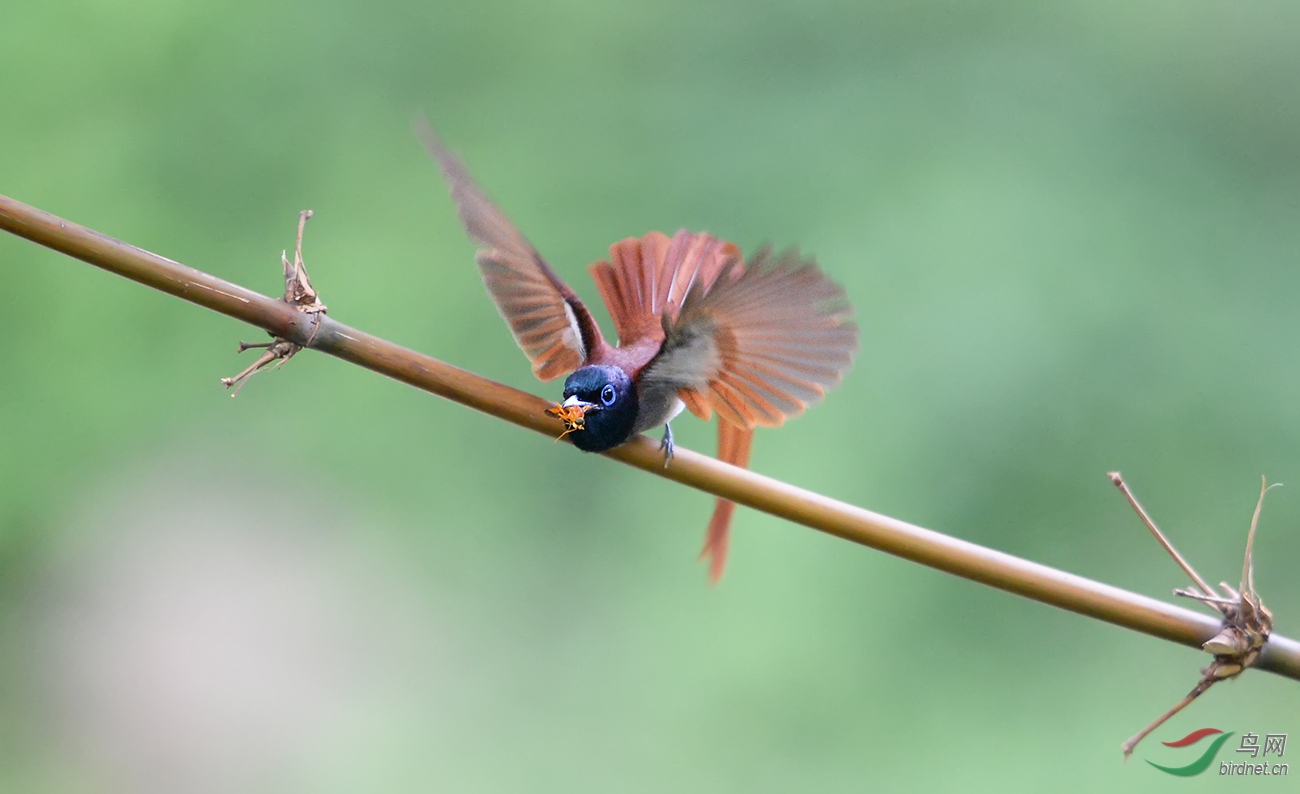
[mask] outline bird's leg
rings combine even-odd
[[[664,430],[664,434],[659,448],[664,452],[664,467],[667,468],[673,457],[674,451],[674,443],[670,423],[665,423]]]

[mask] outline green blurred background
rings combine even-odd
[[[1257,582],[1283,633],[1300,633],[1300,268],[1300,6],[1290,2],[861,3],[568,3],[4,2],[0,2],[0,192],[263,292],[279,291],[279,251],[292,247],[297,211],[312,207],[305,257],[332,317],[546,397],[486,296],[442,182],[409,130],[425,111],[502,205],[585,299],[597,299],[584,267],[620,237],[689,226],[754,246],[799,244],[846,286],[862,325],[862,353],[843,385],[803,418],[757,437],[752,468],[852,503],[1157,597],[1185,583],[1103,476],[1116,467],[1207,578],[1235,579],[1261,473],[1291,486],[1271,494],[1259,532]],[[306,353],[231,399],[217,383],[249,362],[233,349],[260,332],[3,234],[0,241],[0,788],[7,791],[1181,791],[1226,787],[1220,777],[1168,778],[1144,763],[1189,760],[1158,744],[1198,728],[1300,734],[1298,685],[1262,672],[1216,688],[1122,763],[1119,743],[1186,693],[1207,656],[966,582],[741,509],[727,578],[713,589],[695,560],[712,500],[325,357]],[[684,417],[678,443],[711,451],[714,428]],[[1231,785],[1283,790],[1294,782],[1260,779]]]

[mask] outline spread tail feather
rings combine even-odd
[[[693,285],[711,286],[729,263],[742,263],[739,247],[704,233],[691,233],[680,229],[672,238],[658,232],[651,232],[640,238],[628,238],[610,247],[610,260],[602,260],[592,265],[590,270],[617,329],[620,346],[629,347],[644,338],[665,339],[664,318],[675,319],[686,295]]]

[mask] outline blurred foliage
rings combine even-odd
[[[1300,486],[1300,312],[1299,5],[1277,2],[550,3],[8,2],[0,9],[0,192],[269,294],[301,208],[315,209],[304,249],[314,282],[336,318],[494,378],[553,397],[559,386],[536,384],[480,285],[444,186],[409,130],[422,111],[580,295],[596,299],[584,268],[617,239],[654,229],[705,228],[743,246],[799,244],[849,289],[864,332],[859,362],[842,387],[805,417],[756,438],[753,468],[809,489],[1157,597],[1185,584],[1103,476],[1118,467],[1185,554],[1213,581],[1237,572],[1260,475]],[[712,591],[695,561],[709,498],[577,452],[333,360],[306,354],[229,399],[216,382],[247,364],[232,353],[250,329],[5,235],[0,261],[0,787],[9,790],[938,791],[1204,790],[1215,778],[1166,779],[1140,761],[1195,727],[1300,733],[1296,683],[1257,673],[1213,690],[1122,765],[1119,743],[1190,689],[1208,657],[965,582],[741,510],[727,579]],[[1266,504],[1257,551],[1257,584],[1282,633],[1300,633],[1300,501],[1285,487]],[[232,691],[223,727],[204,734],[146,690],[169,675],[178,693]],[[302,613],[330,642],[298,644],[299,611],[280,612],[279,572],[315,571]],[[274,695],[299,677],[320,675],[330,708],[306,711]],[[269,725],[294,740],[255,758],[226,748],[232,736]],[[271,638],[221,640],[223,620],[284,613]],[[684,418],[678,443],[709,450],[713,428]],[[199,654],[193,636],[238,656],[256,675]],[[263,583],[255,607],[219,611],[247,582]],[[296,660],[280,678],[259,661],[278,647]],[[199,581],[216,612],[181,609]],[[248,573],[278,537],[293,550]],[[160,720],[164,735],[193,735],[194,746],[151,740]],[[182,610],[155,632],[148,616],[165,606]],[[242,764],[235,777],[207,776],[204,765]],[[168,654],[149,649],[183,625]]]

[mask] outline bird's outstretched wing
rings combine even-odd
[[[500,313],[509,326],[517,343],[531,362],[535,375],[544,382],[570,373],[601,352],[606,345],[591,314],[573,291],[564,284],[528,241],[477,185],[463,164],[447,149],[427,121],[417,124],[417,132],[447,179],[463,225],[478,247],[476,259],[482,278]]]
[[[675,386],[691,411],[705,419],[715,410],[722,419],[741,428],[779,425],[822,398],[849,367],[857,347],[857,330],[842,288],[830,281],[810,259],[803,259],[794,250],[776,257],[764,249],[747,266],[731,263],[710,286],[698,281],[690,287],[675,318],[663,316],[665,339],[659,354],[647,365],[641,377],[647,382]]]

